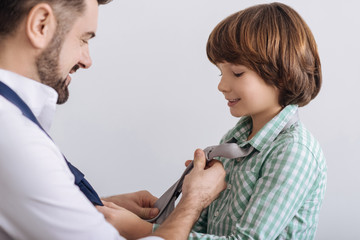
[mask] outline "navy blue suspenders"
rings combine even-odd
[[[22,111],[22,114],[33,122],[52,140],[50,136],[46,132],[36,118],[31,110],[23,100],[10,88],[7,85],[0,81],[0,95],[1,95],[16,106]],[[85,195],[94,205],[98,205],[103,206],[103,205],[98,195],[87,180],[84,178],[84,174],[75,167],[69,162],[67,160],[64,155],[64,158],[69,168],[75,177],[75,183]]]

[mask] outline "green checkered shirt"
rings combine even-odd
[[[228,186],[210,206],[204,210],[189,236],[189,239],[294,239],[314,239],[316,230],[318,224],[320,207],[324,196],[326,185],[326,163],[319,144],[300,122],[294,124],[289,128],[282,130],[296,112],[298,107],[293,104],[285,108],[259,131],[251,140],[247,141],[252,125],[251,117],[242,117],[235,127],[226,134],[220,142],[224,143],[234,137],[240,146],[252,145],[255,149],[251,154],[244,158],[234,159],[219,158],[227,173],[226,179]]]

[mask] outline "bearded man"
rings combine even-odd
[[[153,233],[151,224],[141,219],[154,217],[159,211],[153,206],[157,198],[146,191],[120,195],[101,200],[96,192],[86,180],[83,174],[66,159],[47,133],[51,125],[57,104],[65,103],[69,96],[68,86],[71,81],[71,75],[79,69],[88,69],[92,63],[89,53],[89,40],[94,37],[97,29],[98,9],[99,4],[105,4],[107,0],[0,0],[0,197],[0,239],[109,239],[138,238],[153,235],[148,239],[182,239],[187,238],[189,231],[201,212],[225,187],[225,172],[221,164],[216,161],[205,169],[205,157],[203,151],[196,150],[194,160],[194,169],[185,179],[183,186],[183,196],[176,208],[166,221]]]

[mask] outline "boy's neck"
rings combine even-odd
[[[252,129],[247,139],[248,140],[252,139],[265,125],[279,113],[281,112],[282,108],[281,106],[277,106],[265,112],[263,112],[259,114],[253,115],[251,116],[252,122]]]

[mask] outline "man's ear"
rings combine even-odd
[[[26,33],[31,44],[36,48],[42,49],[46,47],[53,37],[57,26],[56,19],[52,9],[50,5],[46,3],[40,3],[33,7],[29,13],[26,20]]]

